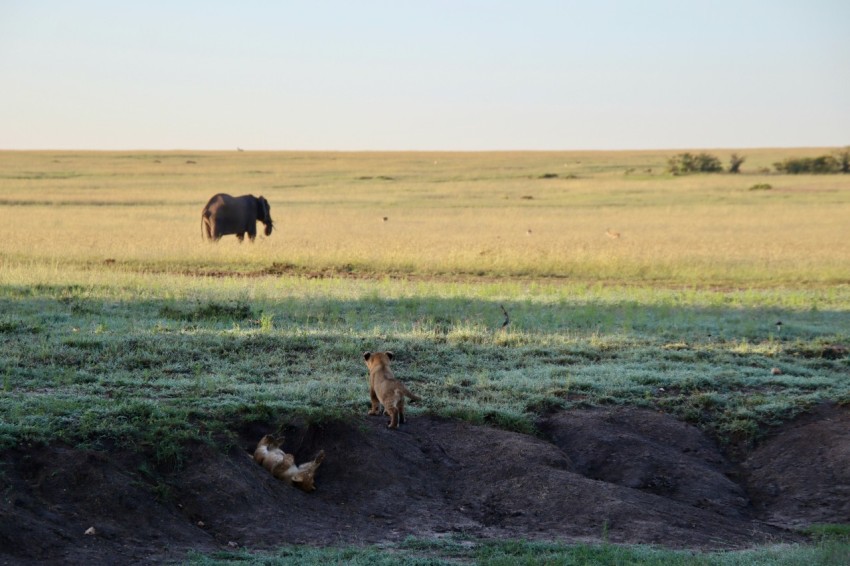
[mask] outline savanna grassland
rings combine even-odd
[[[670,152],[422,154],[244,153],[97,154],[3,153],[0,204],[11,212],[0,233],[4,257],[17,262],[62,260],[69,265],[85,265],[111,258],[132,269],[244,271],[269,268],[273,262],[298,269],[377,274],[553,277],[592,282],[779,286],[800,283],[841,283],[847,281],[847,179],[841,176],[706,175],[674,177],[663,173]],[[200,246],[199,209],[216,192],[263,194],[271,203],[279,232],[255,247],[234,252],[235,242],[213,248]],[[749,150],[745,170],[760,171],[785,155],[777,151]],[[607,229],[622,235],[615,243],[605,236]],[[748,189],[766,183],[770,191]],[[793,155],[820,152],[799,150]]]
[[[396,373],[426,401],[410,406],[409,418],[444,417],[534,435],[539,417],[563,409],[630,406],[665,412],[706,431],[731,453],[745,452],[776,427],[819,404],[850,405],[850,175],[777,175],[763,171],[788,156],[821,155],[822,149],[740,150],[747,158],[740,174],[670,176],[664,166],[675,151],[481,153],[115,152],[0,152],[0,445],[5,451],[53,444],[97,450],[130,450],[145,454],[156,464],[181,467],[187,441],[233,446],[232,432],[248,423],[327,422],[361,416],[369,406],[363,351],[389,349],[397,353]],[[270,201],[275,233],[241,244],[229,235],[216,245],[201,241],[200,212],[209,197],[218,192],[261,195]],[[451,543],[430,548],[427,556],[509,563],[518,556],[489,560]],[[705,563],[772,563],[769,558],[726,554],[701,556]],[[484,547],[479,552],[505,553],[506,547]],[[794,552],[819,552],[805,544]]]

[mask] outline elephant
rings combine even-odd
[[[241,243],[246,232],[253,243],[256,236],[256,221],[264,222],[265,227],[265,235],[270,237],[273,227],[273,223],[270,213],[270,206],[267,200],[262,196],[244,195],[236,197],[226,194],[220,193],[211,198],[202,211],[202,236],[211,241],[217,241],[224,235],[235,234]]]

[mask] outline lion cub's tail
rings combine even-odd
[[[412,400],[416,401],[420,401],[421,397],[411,392],[406,386],[402,384],[402,390],[403,394],[410,398]]]

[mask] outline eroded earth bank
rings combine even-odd
[[[850,409],[823,405],[774,431],[756,447],[731,457],[701,430],[658,412],[628,408],[561,411],[540,419],[538,437],[414,414],[400,431],[387,431],[384,417],[363,417],[312,425],[292,422],[280,432],[267,423],[246,423],[237,431],[237,441],[187,446],[185,459],[180,467],[164,467],[138,453],[73,449],[60,446],[20,448],[3,454],[0,514],[0,562],[14,564],[36,560],[119,564],[179,560],[191,549],[204,552],[233,548],[268,549],[288,544],[356,545],[399,540],[409,536],[432,538],[457,533],[480,538],[512,538],[639,543],[678,548],[721,549],[804,539],[797,529],[813,523],[850,523]],[[317,490],[309,495],[275,479],[249,457],[262,434],[284,432],[284,449],[301,462],[323,449],[327,456],[316,477]]]

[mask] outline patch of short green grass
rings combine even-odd
[[[805,532],[817,540],[822,541],[837,541],[850,542],[850,524],[815,524],[806,528]]]
[[[337,548],[319,548],[304,546],[288,546],[272,552],[254,552],[247,550],[209,554],[192,554],[187,563],[197,566],[222,566],[232,564],[260,564],[269,565],[346,563],[367,565],[398,564],[414,566],[435,565],[478,564],[493,566],[535,565],[544,564],[571,566],[595,565],[686,566],[798,566],[814,564],[826,566],[843,566],[850,555],[850,545],[846,542],[832,542],[807,545],[785,545],[740,551],[708,552],[661,549],[647,546],[622,546],[611,544],[570,544],[513,540],[499,541],[477,541],[460,537],[438,540],[423,540],[410,538],[400,543],[377,546]]]

